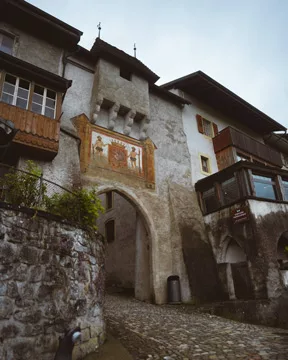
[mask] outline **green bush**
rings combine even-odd
[[[41,178],[42,174],[42,169],[29,159],[26,163],[25,173],[15,169],[11,169],[0,181],[0,186],[4,189],[5,201],[15,205],[44,210],[53,214],[61,216],[65,219],[78,224],[83,227],[97,230],[96,221],[100,212],[105,212],[95,188],[91,190],[83,189],[79,189],[72,193],[66,191],[61,194],[55,194],[50,197],[47,196],[47,186],[43,183]]]
[[[100,212],[104,213],[104,209],[98,196],[95,187],[91,190],[83,189],[78,190],[73,193],[66,192],[61,194],[54,194],[51,198],[45,197],[46,210],[53,214],[58,215],[72,222],[78,223],[83,227],[92,229],[97,231],[96,221],[99,216]]]
[[[46,185],[41,182],[40,179],[42,172],[41,168],[36,165],[33,161],[29,160],[26,163],[26,172],[22,172],[15,169],[12,170],[3,177],[0,181],[0,185],[5,192],[5,201],[16,205],[30,207],[41,207],[41,203],[42,203],[47,190]]]

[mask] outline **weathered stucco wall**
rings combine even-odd
[[[58,336],[63,335],[64,330],[80,325],[82,330],[82,344],[74,349],[74,359],[82,359],[86,354],[95,350],[104,339],[103,299],[104,295],[104,243],[101,236],[96,234],[91,239],[88,233],[73,226],[35,215],[33,210],[17,211],[0,208],[0,217],[0,337],[1,341],[0,358],[4,360],[26,360],[30,359],[53,360],[58,344]]]
[[[33,159],[35,163],[39,165],[42,169],[44,178],[64,187],[70,189],[75,186],[78,186],[81,180],[80,169],[79,152],[78,148],[79,140],[76,139],[62,132],[60,134],[59,146],[59,150],[57,155],[51,162],[43,161],[36,160],[30,157],[29,159]],[[25,170],[25,163],[28,159],[20,156],[18,168]]]
[[[169,184],[169,190],[171,218],[171,236],[172,248],[174,249],[173,266],[175,270],[178,274],[185,274],[187,271],[189,284],[185,284],[183,280],[187,280],[184,275],[181,286],[182,297],[187,300],[190,296],[190,293],[186,293],[189,288],[191,292],[191,298],[195,303],[219,300],[224,297],[217,271],[216,263],[213,254],[205,229],[204,221],[197,200],[196,193],[189,190],[176,184]],[[180,247],[176,240],[174,244],[175,238],[179,239],[173,235],[179,232],[182,240]]]
[[[71,129],[75,132],[75,130],[70,119],[80,114],[85,113],[90,119],[90,114],[91,110],[90,107],[92,90],[93,84],[94,74],[84,69],[82,69],[72,64],[68,63],[65,69],[65,78],[73,81],[72,86],[68,89],[63,102],[62,109],[63,114],[61,118],[61,126]]]
[[[97,64],[97,69],[95,75],[95,79],[92,102],[93,105],[98,97],[103,97],[113,102],[134,110],[144,115],[149,115],[149,100],[148,85],[147,81],[133,73],[130,81],[120,76],[120,67],[110,63],[105,60],[100,59]]]
[[[270,298],[274,298],[279,296],[283,290],[283,283],[279,272],[279,268],[277,260],[277,250],[278,242],[282,234],[288,230],[287,218],[288,206],[287,204],[274,203],[254,200],[248,200],[251,216],[251,223],[253,226],[255,239],[258,251],[253,254],[255,259],[259,265],[258,270],[255,277],[256,282],[261,279],[266,282],[267,292],[267,296]]]
[[[225,263],[227,247],[232,239],[238,244],[247,256],[248,271],[252,287],[250,297],[255,299],[276,298],[280,295],[284,288],[277,260],[277,245],[280,237],[287,229],[287,214],[288,208],[287,204],[281,204],[269,202],[253,200],[247,200],[242,204],[247,206],[247,210],[249,214],[249,221],[237,224],[233,224],[231,212],[239,208],[239,204],[234,205],[205,216],[204,219],[208,235],[217,263]]]
[[[9,32],[15,36],[15,41],[13,55],[21,59],[39,67],[46,70],[56,74],[61,75],[62,67],[62,60],[63,50],[56,46],[29,34],[22,31],[6,23],[0,22],[0,29],[3,29]]]
[[[173,274],[180,276],[182,295],[183,301],[189,301],[191,297],[187,271],[184,263],[181,232],[178,224],[180,220],[178,213],[179,202],[181,210],[185,210],[186,215],[191,209],[190,201],[195,199],[186,195],[192,193],[190,159],[186,138],[183,128],[181,108],[154,95],[150,95],[150,105],[151,127],[148,131],[149,136],[156,146],[155,155],[156,187],[155,191],[139,187],[137,183],[133,184],[133,178],[128,185],[121,183],[116,172],[110,171],[105,177],[99,172],[96,177],[83,175],[83,181],[88,186],[97,183],[99,187],[99,192],[111,190],[115,190],[129,198],[135,206],[138,213],[144,220],[145,226],[149,234],[150,244],[149,250],[151,261],[150,270],[153,293],[155,302],[160,304],[167,302],[167,277]],[[172,183],[176,184],[185,195],[179,200],[171,202],[169,187]],[[190,217],[181,217],[181,227],[191,227]],[[200,220],[200,212],[195,217],[194,223]],[[207,285],[199,282],[197,286],[205,287]]]
[[[233,119],[224,116],[210,107],[198,101],[187,94],[185,94],[185,98],[191,102],[191,105],[185,105],[183,109],[183,120],[184,130],[187,137],[187,142],[191,156],[192,180],[193,184],[207,175],[202,172],[200,160],[200,154],[210,158],[211,172],[213,173],[217,172],[218,168],[216,158],[214,151],[212,139],[198,132],[196,117],[196,114],[199,114],[208,120],[217,124],[219,132],[228,126],[233,127],[241,131],[259,141],[263,143],[263,138],[245,126]],[[178,91],[173,91],[177,93],[178,95]]]

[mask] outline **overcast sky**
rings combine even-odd
[[[80,44],[89,50],[98,34],[97,25],[100,20],[102,24],[101,38],[133,56],[133,43],[137,43],[137,57],[160,76],[159,85],[196,71],[201,70],[288,128],[288,43],[287,39],[288,25],[288,0],[184,0],[180,2],[167,0],[141,1],[133,0],[28,0],[34,5],[84,32]]]

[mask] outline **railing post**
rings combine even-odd
[[[275,179],[276,187],[277,196],[281,201],[285,200],[285,193],[283,185],[281,176],[280,175],[276,175]]]
[[[43,173],[42,171],[39,181],[40,179],[39,186],[40,186],[39,189],[39,193],[40,193],[39,197],[39,201],[38,205],[41,206],[43,199],[43,194],[42,190],[43,184]]]

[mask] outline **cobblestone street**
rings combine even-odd
[[[258,360],[263,359],[276,360],[288,360],[288,331],[286,330],[240,323],[219,317],[194,311],[191,306],[158,306],[141,302],[134,299],[118,295],[106,295],[106,315],[108,331],[118,338],[131,354],[134,360],[159,359],[174,360],[203,359],[225,359]]]

